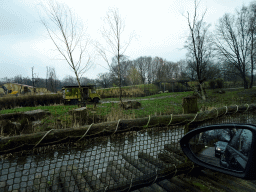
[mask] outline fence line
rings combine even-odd
[[[239,122],[256,124],[254,120],[256,105],[252,104],[248,105],[222,107],[195,114],[173,115],[143,118],[135,120],[120,120],[116,122],[101,123],[83,127],[76,129],[58,130],[53,130],[46,133],[40,133],[23,136],[18,136],[7,138],[3,138],[0,142],[1,151],[0,172],[0,189],[12,190],[35,191],[43,190],[56,191],[65,188],[69,191],[123,191],[132,190],[142,186],[151,184],[157,181],[183,173],[187,173],[194,168],[192,162],[185,162],[185,157],[183,156],[179,146],[179,139],[185,134],[184,125],[190,123],[189,128],[192,129],[206,124],[235,123]],[[27,142],[24,141],[27,136]],[[22,144],[23,148],[19,148]]]
[[[70,141],[74,142],[81,139],[81,137],[86,138],[106,136],[116,133],[122,133],[132,131],[140,131],[148,128],[155,127],[161,127],[179,125],[184,125],[192,123],[190,122],[196,123],[219,117],[223,115],[235,113],[240,113],[248,111],[252,111],[256,110],[256,104],[246,104],[242,105],[228,106],[224,107],[216,108],[210,111],[206,111],[195,114],[170,115],[156,116],[145,118],[141,118],[129,120],[122,120],[120,119],[117,121],[108,122],[91,125],[82,126],[78,128],[58,129],[53,129],[47,132],[43,132],[12,137],[2,138],[0,142],[0,154],[10,153],[10,152],[19,150],[23,148],[27,148],[31,149],[38,145],[39,146],[53,145],[59,143]]]

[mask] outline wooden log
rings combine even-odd
[[[150,187],[142,187],[144,188],[140,188],[139,191],[142,192],[156,192]]]
[[[62,166],[60,172],[60,180],[62,184],[63,188],[63,191],[66,192],[79,192],[79,189],[77,185],[76,184],[75,179],[72,174],[72,166],[70,165],[66,166]]]
[[[169,152],[171,153],[169,154],[175,157],[175,158],[182,162],[184,162],[186,158],[186,157],[180,148],[175,149],[171,144],[166,144],[165,146],[164,144],[164,149]]]
[[[173,191],[182,191],[184,190],[173,183],[166,179],[165,180],[159,181],[158,184],[163,188],[167,190],[171,190],[170,189]]]
[[[125,178],[126,178],[128,183],[131,183],[131,179],[137,177],[130,172],[120,166],[121,165],[116,162],[118,161],[113,161],[115,162],[111,162],[112,165],[116,167],[116,169],[120,171]],[[142,189],[138,189],[141,191],[145,190],[150,191],[154,190],[153,191],[165,192],[165,190],[164,190],[159,186],[155,183],[149,187],[145,187]]]
[[[105,189],[106,186],[93,174],[93,171],[89,171],[85,168],[83,168],[83,172],[82,175],[84,176],[90,187],[93,191],[97,191],[103,189]]]
[[[139,162],[144,165],[145,165],[145,167],[149,168],[149,169],[153,171],[150,173],[156,174],[158,169],[156,166],[143,159],[139,158]],[[147,174],[149,174],[148,172]]]
[[[183,162],[173,156],[173,153],[168,152],[170,151],[166,151],[158,154],[158,158],[162,161],[167,164],[180,164]]]
[[[149,174],[154,173],[154,170],[152,170],[145,166],[144,164],[140,163],[138,159],[133,159],[135,158],[124,154],[122,154],[122,157],[128,162],[140,171],[145,174]]]
[[[90,187],[86,180],[85,179],[82,175],[82,174],[78,172],[78,168],[77,167],[73,165],[73,167],[71,171],[72,171],[72,174],[75,179],[75,180],[80,191],[88,192],[92,192],[93,191]]]
[[[183,155],[179,155],[175,153],[174,153],[170,150],[167,149],[169,148],[166,149],[164,149],[170,153],[166,153],[170,156],[174,156],[173,157],[181,162],[185,162],[185,158],[186,159],[183,153]]]
[[[41,173],[39,174],[38,174],[35,176],[33,188],[35,188],[32,190],[36,191],[41,192],[51,192],[48,189],[48,181],[46,177],[47,176],[42,176],[42,173]]]
[[[119,124],[117,129],[116,129],[118,121],[107,122],[103,123],[95,124],[89,130],[84,138],[104,136],[110,135],[114,133],[126,132],[131,131],[138,131],[146,129],[145,124],[146,126],[148,122],[148,118],[140,118],[132,120],[120,120]],[[252,103],[249,107],[241,105],[242,106],[228,106],[226,112],[226,107],[217,108],[210,111],[206,111],[198,113],[195,120],[195,114],[191,114],[173,115],[171,125],[184,125],[190,123],[193,119],[195,123],[200,122],[211,119],[221,116],[227,113],[228,114],[237,112],[238,113],[246,111],[248,108],[248,111],[256,111],[256,105]],[[29,149],[33,147],[47,132],[38,132],[40,133],[29,134],[10,137],[5,137],[0,139],[0,155],[3,154],[13,152],[13,150],[8,150],[17,147],[21,147],[15,150]],[[72,141],[76,141],[88,130],[89,126],[88,125],[77,128],[73,128],[53,130],[47,135],[39,146],[49,145],[56,144],[58,140],[69,138]],[[169,124],[171,117],[170,115],[164,115],[162,116],[154,116],[150,118],[149,125],[148,127],[163,127]],[[170,126],[169,129],[173,129]]]
[[[177,145],[169,144],[165,144],[164,147],[164,149],[169,151],[172,152],[173,152],[179,155],[184,155],[184,154],[179,144],[177,147]]]
[[[195,188],[196,187],[190,186],[192,185],[188,183],[183,181],[182,179],[177,177],[174,177],[170,179],[170,181],[179,187],[182,188],[182,191],[186,191],[187,189],[187,191],[196,192],[200,192],[202,191]]]
[[[159,167],[157,166],[162,165],[158,163],[156,159],[152,159],[154,158],[146,154],[143,155],[143,156],[145,159],[140,158],[139,161],[147,167],[153,170],[155,170],[155,174],[157,174],[159,169]],[[151,189],[152,187],[154,191],[165,192],[165,190],[160,186],[156,183],[155,183],[151,185]],[[167,168],[170,166],[161,166],[163,170],[163,168]],[[156,178],[154,179],[157,179],[157,175]],[[144,157],[148,156],[147,157],[147,158]],[[140,155],[141,157],[141,154]]]
[[[57,192],[62,192],[62,187],[60,182],[59,173],[58,171],[58,173],[54,173],[52,176],[52,180],[50,186],[51,184],[52,191]]]
[[[178,175],[186,173],[192,170],[190,169],[193,168],[193,163],[189,161],[189,162],[178,165],[175,168],[174,166],[166,169],[159,170],[157,179],[156,180],[156,175],[152,176],[148,176],[135,181],[131,184],[133,185],[131,187],[130,184],[123,185],[119,185],[114,188],[109,188],[106,190],[99,190],[100,192],[107,191],[107,192],[114,191],[118,190],[123,191],[130,189],[130,191],[131,191],[136,188],[137,190],[140,186],[142,187],[151,184],[153,181],[158,182],[165,179],[170,178],[172,178],[175,174],[176,176]]]
[[[124,184],[128,183],[129,181],[127,183],[127,180],[123,175],[117,168],[116,170],[116,167],[110,164],[109,166],[108,164],[107,171],[111,177],[115,180],[115,182],[119,183]]]
[[[128,162],[126,161],[124,164],[124,168],[130,172],[134,175],[138,178],[142,177],[145,175],[135,167]]]
[[[100,178],[101,182],[105,184],[105,186],[114,186],[116,184],[114,179],[106,172],[103,172],[100,176]]]
[[[113,161],[108,164],[110,164],[116,167],[117,171],[118,169],[122,175],[128,180],[130,180],[136,177],[137,176],[130,171],[121,166],[122,165],[117,162],[118,161]]]
[[[138,157],[147,161],[152,164],[161,169],[166,168],[167,168],[171,165],[166,164],[162,161],[158,159],[143,152],[139,152],[138,155]]]
[[[156,192],[168,192],[156,183],[155,183],[150,186],[153,190],[154,192],[158,191]],[[169,190],[168,189],[168,191],[169,191]]]

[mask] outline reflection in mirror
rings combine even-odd
[[[252,138],[252,131],[245,129],[238,129],[234,128],[230,129],[228,128],[226,129],[219,129],[209,130],[196,135],[190,139],[189,143],[191,151],[197,156],[197,158],[206,163],[219,167],[239,172],[244,172],[248,159],[251,148]]]

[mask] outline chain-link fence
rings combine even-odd
[[[61,140],[57,143],[33,148],[28,150],[23,146],[22,150],[17,148],[11,151],[1,151],[0,172],[0,191],[127,191],[135,190],[142,186],[149,185],[157,181],[160,181],[167,177],[172,177],[181,173],[185,173],[191,171],[191,162],[186,163],[185,158],[180,148],[179,141],[184,134],[184,121],[179,125],[169,124],[169,126],[157,126],[138,130],[136,127],[130,129],[123,132],[117,132],[119,121],[114,133],[82,139],[78,142],[78,138],[72,139]],[[255,113],[248,110],[244,113],[229,114],[226,110],[225,116],[206,121],[195,121],[196,117],[188,120],[188,122],[192,122],[189,127],[191,129],[205,125],[227,123],[247,123],[256,124],[255,119]],[[157,191],[159,186],[156,183],[151,186],[154,191]],[[172,117],[170,122],[174,120],[174,116]],[[147,125],[149,125],[150,117]]]

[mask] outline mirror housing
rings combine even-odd
[[[226,174],[241,178],[248,180],[252,180],[256,179],[256,144],[255,140],[256,136],[256,126],[251,124],[220,124],[216,125],[211,125],[195,129],[189,132],[184,136],[181,138],[180,143],[182,149],[185,155],[193,162],[200,166],[216,171]],[[248,156],[248,160],[245,168],[243,172],[240,172],[233,170],[228,169],[223,167],[219,167],[205,162],[198,158],[193,152],[193,150],[189,143],[191,139],[195,136],[200,134],[201,133],[209,130],[228,129],[234,129],[232,128],[241,129],[246,129],[251,131],[252,135],[252,139],[250,151]]]

